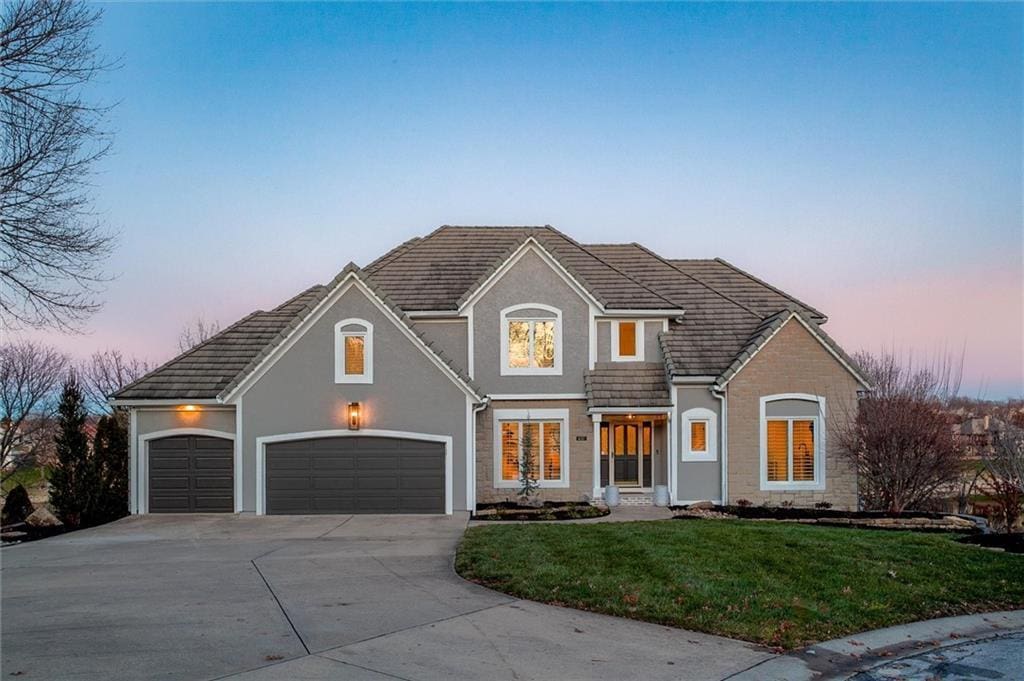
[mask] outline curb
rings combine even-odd
[[[769,659],[736,675],[727,677],[729,681],[763,681],[767,679],[784,679],[788,681],[822,681],[847,679],[856,674],[893,661],[944,647],[990,638],[1024,629],[1024,609],[936,619],[865,632],[813,645],[796,652]]]

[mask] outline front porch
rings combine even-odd
[[[592,413],[594,428],[594,500],[604,500],[606,488],[613,485],[619,489],[620,504],[625,505],[653,505],[655,486],[668,485],[670,452],[669,412],[663,409],[657,412],[619,413]]]

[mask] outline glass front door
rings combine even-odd
[[[602,486],[613,484],[622,487],[641,487],[650,486],[651,474],[652,422],[644,421],[633,423],[602,422],[600,431],[601,477]]]

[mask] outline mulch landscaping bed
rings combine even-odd
[[[901,513],[892,513],[872,511],[852,511],[799,507],[744,506],[735,505],[721,506],[702,504],[694,506],[672,506],[676,519],[736,519],[790,522],[836,526],[865,527],[875,529],[980,533],[987,531],[974,520],[952,514],[912,511]]]
[[[606,508],[600,507],[584,502],[546,502],[538,506],[530,506],[508,501],[499,503],[478,504],[474,519],[492,521],[542,521],[579,519],[600,517],[608,515],[610,511]]]
[[[1015,553],[1024,554],[1024,533],[1015,533],[1009,534],[1002,533],[998,534],[978,534],[968,535],[958,540],[962,542],[973,544],[987,548],[1000,549],[1010,553]]]

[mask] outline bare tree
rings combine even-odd
[[[215,321],[206,321],[202,316],[198,316],[183,328],[179,336],[179,348],[181,352],[185,352],[190,349],[203,342],[220,332],[221,328],[220,324]]]
[[[113,236],[104,231],[92,211],[89,189],[93,167],[110,149],[110,137],[101,127],[109,108],[88,102],[82,96],[83,89],[111,64],[99,60],[91,35],[102,13],[78,0],[14,0],[4,3],[0,19],[0,129],[4,130],[0,153],[0,320],[6,325],[72,328],[101,307],[95,297],[99,283],[105,278],[100,268],[113,247]]]
[[[991,445],[983,455],[984,468],[983,485],[999,504],[1000,520],[1005,532],[1011,533],[1024,508],[1024,429],[1012,425],[1008,425],[993,433]]]
[[[153,368],[148,362],[132,357],[126,357],[118,350],[105,350],[94,354],[80,366],[78,373],[87,402],[94,408],[111,411],[107,400],[112,394],[141,377]]]
[[[19,341],[0,345],[0,437],[0,475],[4,480],[17,469],[17,464],[23,459],[33,459],[40,449],[51,444],[53,421],[57,405],[59,388],[68,366],[68,358],[53,348],[37,342]]]
[[[953,360],[947,356],[930,366],[915,366],[911,360],[902,361],[895,353],[888,352],[878,355],[860,353],[855,358],[874,388],[860,403],[855,418],[835,420],[838,448],[856,464],[862,503],[868,508],[895,512],[926,507],[940,495],[953,496],[967,470],[967,446],[954,435],[945,408],[949,401],[958,392],[960,372]]]

